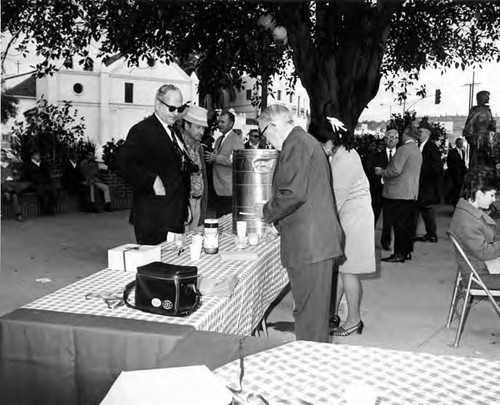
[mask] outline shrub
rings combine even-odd
[[[104,162],[109,169],[114,172],[116,171],[115,161],[120,148],[125,142],[123,139],[121,139],[115,142],[113,137],[112,140],[107,142],[103,147],[103,152],[102,157]]]
[[[24,162],[29,161],[34,150],[38,150],[42,158],[54,167],[60,167],[67,159],[70,151],[83,142],[83,138],[85,126],[82,117],[77,122],[77,111],[71,111],[72,107],[71,102],[65,101],[62,107],[49,104],[45,99],[41,98],[32,109],[24,113],[26,122],[16,121],[12,127],[13,141],[12,149],[17,158]]]

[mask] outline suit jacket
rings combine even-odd
[[[62,185],[65,190],[73,192],[79,190],[85,180],[83,175],[80,169],[78,163],[74,168],[69,159],[64,165],[61,180]]]
[[[465,159],[462,159],[462,156],[458,152],[457,148],[451,148],[448,153],[447,160],[448,172],[452,178],[462,181],[463,177],[467,170],[465,163]]]
[[[238,134],[231,130],[225,135],[223,141],[221,137],[217,138],[214,146],[214,150],[217,151],[216,159],[213,163],[213,184],[217,195],[222,196],[232,196],[232,162],[231,155],[233,150],[238,149],[244,149],[244,145],[242,139]]]
[[[368,154],[366,158],[364,167],[366,175],[369,181],[370,187],[370,191],[372,195],[379,193],[382,193],[383,188],[382,177],[375,174],[375,167],[380,167],[385,169],[389,163],[387,155],[386,150],[382,151]]]
[[[132,127],[129,132],[126,141],[120,149],[117,159],[117,172],[132,185],[134,191],[131,215],[131,222],[146,229],[160,227],[168,231],[179,233],[184,232],[184,223],[187,213],[189,190],[189,174],[180,172],[181,160],[172,141],[158,118],[154,114]],[[157,176],[159,176],[166,190],[166,196],[157,196],[154,192],[153,185]]]
[[[29,182],[35,185],[47,185],[52,183],[49,169],[45,162],[41,162],[39,166],[34,163],[30,159],[30,161],[24,164],[22,170],[21,180],[24,181]]]
[[[422,163],[419,184],[419,195],[418,199],[420,204],[425,205],[439,204],[440,200],[440,188],[443,172],[441,160],[441,155],[439,149],[435,143],[429,139],[425,144],[422,151]]]
[[[488,215],[484,211],[477,209],[467,201],[462,198],[458,202],[450,223],[449,232],[456,237],[470,261],[480,274],[489,274],[486,266],[485,261],[494,259],[500,257],[500,241],[496,239],[497,229],[497,223]],[[460,269],[466,273],[469,274],[468,266],[463,258],[457,253],[457,260]]]
[[[343,232],[339,222],[332,188],[330,166],[321,144],[314,138],[300,127],[294,127],[283,144],[274,173],[272,185],[272,197],[265,205],[263,211],[265,222],[275,224],[281,235],[281,260],[284,267],[289,267],[314,263],[342,255]]]
[[[394,156],[383,173],[382,177],[384,178],[383,195],[384,198],[392,199],[417,200],[419,191],[419,180],[422,161],[422,155],[419,148],[415,142],[409,142],[400,146],[396,151]]]

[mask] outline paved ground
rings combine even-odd
[[[335,338],[335,342],[392,349],[488,358],[500,360],[500,320],[489,303],[485,301],[479,302],[472,308],[458,349],[451,347],[456,329],[456,321],[448,331],[445,326],[456,269],[451,244],[445,233],[451,214],[450,206],[443,206],[438,209],[438,226],[439,242],[435,244],[420,243],[416,245],[413,260],[402,264],[382,264],[376,273],[363,280],[362,318],[366,326],[362,335],[354,335],[344,338]],[[25,222],[19,223],[14,220],[1,220],[1,227],[0,315],[9,312],[42,296],[106,267],[107,263],[107,249],[128,242],[134,242],[132,229],[128,224],[128,211],[117,211],[111,213],[93,214],[71,213],[47,217],[28,218]],[[270,339],[286,341],[294,339],[291,294],[287,293],[269,314],[268,321]],[[44,283],[36,279],[51,279]],[[381,252],[378,248],[376,254],[380,257]]]

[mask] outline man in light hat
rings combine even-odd
[[[192,230],[202,223],[206,215],[208,188],[206,166],[204,161],[203,148],[201,144],[201,139],[208,125],[207,120],[207,110],[198,106],[192,106],[184,118],[182,129],[182,134],[193,169],[190,174],[190,187],[189,202],[192,218],[192,222],[187,226],[188,230]],[[195,172],[194,166],[198,166]]]

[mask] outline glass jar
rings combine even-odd
[[[218,254],[218,238],[219,234],[218,229],[219,225],[218,223],[218,219],[205,219],[204,224],[204,236],[203,240],[204,252],[207,254]]]

